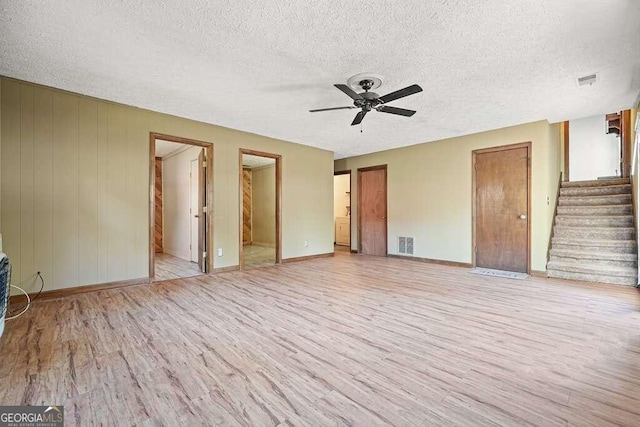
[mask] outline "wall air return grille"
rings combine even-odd
[[[409,255],[413,255],[414,253],[414,238],[412,237],[407,237],[399,236],[398,239],[398,253],[400,254]]]

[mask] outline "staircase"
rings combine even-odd
[[[630,180],[627,178],[590,181],[562,182],[547,271],[549,277],[636,286],[638,282],[637,249]]]

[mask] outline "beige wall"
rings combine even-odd
[[[256,168],[252,168],[252,244],[275,247],[275,198],[276,194],[275,189],[275,163],[274,165]]]
[[[224,257],[214,257],[215,268],[238,265],[239,245],[239,149],[244,148],[282,154],[283,176],[282,214],[283,218],[283,259],[332,252],[333,216],[333,156],[331,152],[73,94],[1,77],[0,84],[0,185],[1,189],[0,230],[3,236],[5,250],[12,262],[14,284],[32,278],[36,271],[41,271],[47,283],[46,290],[148,277],[149,237],[149,131],[211,142],[214,146],[214,249],[223,248]],[[35,282],[26,285],[28,291],[35,291]]]
[[[191,160],[196,160],[203,147],[193,146],[184,151],[163,158],[163,232],[164,252],[188,261],[192,260],[191,249],[192,204],[191,197]]]
[[[561,172],[563,172],[564,164],[563,165],[564,159],[562,155],[563,147],[563,132],[562,123],[549,124],[548,131],[549,129],[549,142],[548,159],[549,165],[558,165],[557,169],[550,167],[548,172],[554,175],[550,176],[551,181],[549,184],[549,191],[553,191],[554,197],[550,200],[554,201],[554,211],[555,209],[555,203],[560,184]],[[553,221],[553,214],[550,219]]]
[[[614,134],[607,134],[605,115],[587,117],[569,121],[569,128],[570,136],[569,159],[570,181],[594,180],[603,177],[620,175],[620,138]]]
[[[560,125],[550,125],[545,121],[532,123],[461,137],[428,143],[335,161],[335,171],[352,170],[352,248],[357,249],[357,168],[383,164],[388,164],[388,253],[397,254],[397,236],[415,236],[415,256],[425,258],[472,263],[472,150],[530,141],[532,142],[532,199],[531,213],[532,235],[532,270],[546,271],[546,259],[550,229],[552,223],[560,166]]]
[[[350,178],[348,174],[341,175],[336,175],[334,178],[334,217],[343,217],[347,216],[347,210],[346,206],[350,206],[350,195],[347,193],[350,192]]]

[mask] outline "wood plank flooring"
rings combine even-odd
[[[274,265],[276,260],[275,248],[272,248],[254,245],[247,245],[243,247],[243,268],[247,269],[268,266]]]
[[[154,282],[163,281],[191,277],[204,274],[199,269],[197,263],[192,262],[164,253],[155,253],[155,275]]]
[[[351,252],[351,250],[350,246],[347,246],[334,244],[334,252],[347,252],[347,253]]]
[[[0,344],[0,404],[64,404],[68,425],[323,425],[476,426],[507,425],[576,426],[640,425],[640,295],[638,289],[537,278],[520,281],[468,274],[468,269],[341,253],[333,257],[246,271],[195,277],[38,302],[20,320],[9,322]]]

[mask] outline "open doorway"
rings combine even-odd
[[[151,166],[151,184],[152,194],[150,200],[150,269],[149,273],[151,281],[161,281],[196,276],[212,271],[211,258],[207,250],[211,245],[212,227],[212,219],[208,213],[208,207],[212,205],[212,145],[208,143],[152,133],[150,138]]]
[[[240,268],[244,269],[268,266],[280,263],[281,259],[281,167],[281,156],[273,154],[240,149]]]
[[[570,181],[605,180],[609,179],[626,178],[630,176],[631,155],[630,120],[630,109],[619,112],[571,120],[563,123],[564,153],[564,171],[563,180]]]
[[[350,253],[351,249],[351,171],[334,172],[334,253]]]

